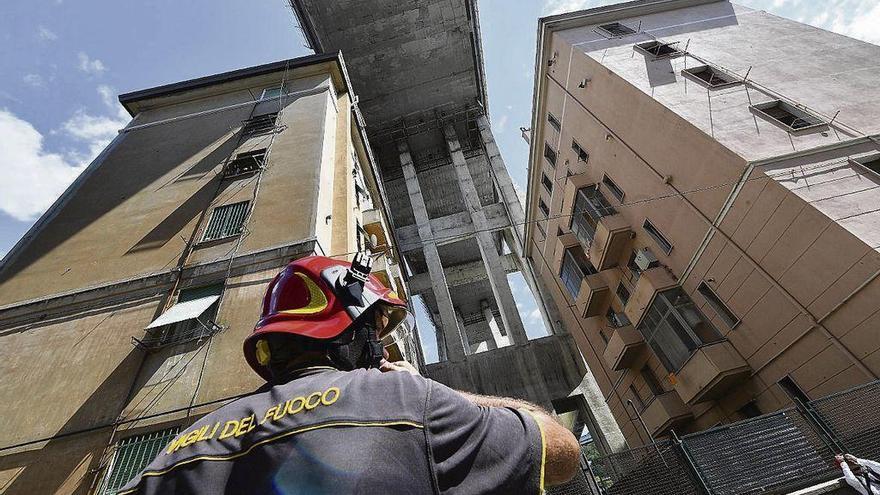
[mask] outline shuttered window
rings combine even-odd
[[[114,495],[127,483],[143,470],[157,455],[164,447],[170,443],[179,432],[179,427],[175,427],[126,438],[117,443],[116,449],[104,480],[103,486],[100,492],[103,495]]]
[[[249,200],[242,202],[219,206],[213,210],[209,223],[203,234],[202,241],[209,241],[237,235],[240,234],[242,227],[248,211]]]

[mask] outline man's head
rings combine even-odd
[[[346,370],[361,367],[365,368],[378,367],[385,353],[383,344],[390,344],[395,329],[412,321],[405,303],[370,273],[371,261],[368,254],[359,254],[352,263],[316,256],[307,257],[291,262],[270,284],[264,299],[262,315],[253,333],[244,343],[244,352],[250,366],[267,381],[277,381],[288,370],[315,364],[327,364]]]

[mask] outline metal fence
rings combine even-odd
[[[596,484],[580,491],[565,485],[552,494],[653,495],[743,495],[787,493],[839,477],[840,473],[834,462],[836,453],[848,452],[863,458],[880,459],[880,380],[823,398],[770,414],[688,435],[678,438],[673,434],[671,439],[598,458],[588,466],[584,475],[594,477]]]

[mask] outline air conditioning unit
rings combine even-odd
[[[658,266],[659,262],[653,253],[647,248],[644,248],[637,251],[635,259],[635,263],[639,268],[642,271]]]

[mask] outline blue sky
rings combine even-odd
[[[5,253],[126,122],[127,116],[115,101],[119,93],[307,54],[293,15],[284,0],[230,1],[187,0],[183,2],[167,0],[116,1],[104,0],[3,0],[0,8],[0,160],[5,179],[0,183],[0,257]],[[514,181],[524,192],[528,146],[520,137],[519,126],[529,126],[537,17],[543,15],[614,3],[598,0],[479,0],[490,101],[490,111],[496,137]],[[880,44],[880,0],[742,0],[738,3]],[[518,297],[527,326],[536,325],[534,306],[517,282]]]

